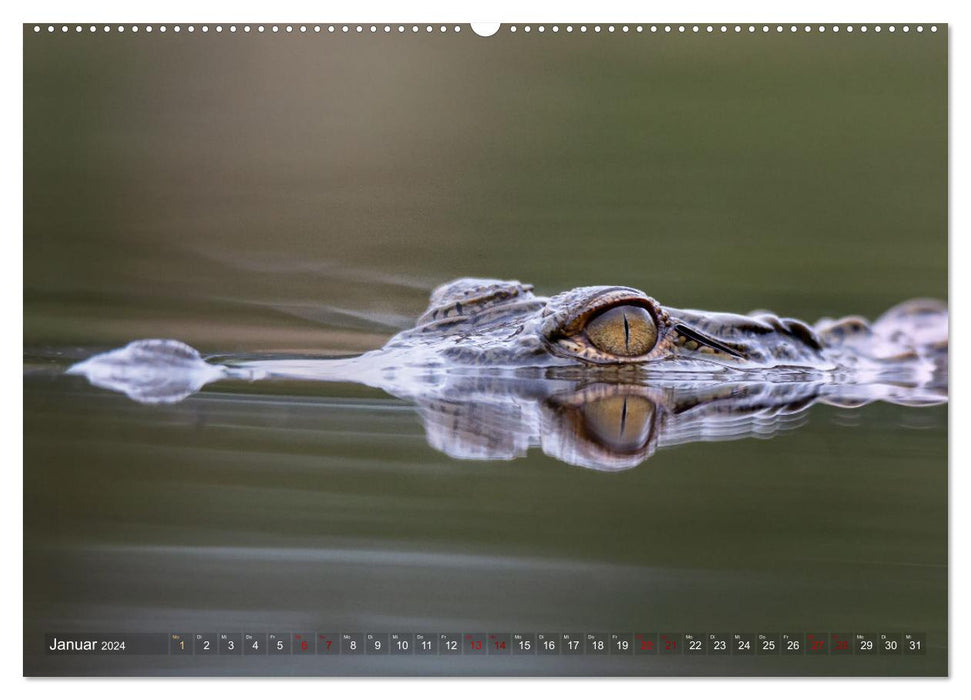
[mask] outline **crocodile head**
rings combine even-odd
[[[463,278],[441,286],[432,293],[430,304],[413,328],[398,334],[387,343],[382,352],[414,352],[425,357],[430,349],[447,366],[495,367],[562,366],[665,366],[682,370],[790,366],[817,369],[832,369],[821,339],[806,323],[769,314],[747,316],[668,308],[638,289],[621,286],[593,286],[576,288],[547,298],[534,295],[532,286],[515,281]]]

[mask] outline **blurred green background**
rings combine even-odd
[[[582,284],[629,284],[672,306],[745,311],[761,307],[800,317],[858,313],[873,316],[908,296],[947,297],[947,86],[945,33],[791,34],[509,33],[481,39],[466,28],[459,34],[256,34],[28,34],[25,50],[25,343],[120,342],[145,335],[177,337],[212,351],[336,348],[357,351],[380,343],[376,337],[333,340],[309,316],[317,304],[368,314],[418,315],[433,285],[461,275],[520,278],[547,294]]]

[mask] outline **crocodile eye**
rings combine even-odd
[[[587,431],[603,446],[623,452],[631,452],[642,448],[649,441],[654,417],[654,403],[640,396],[616,396],[583,405],[582,412]]]
[[[586,334],[590,341],[601,351],[620,356],[633,357],[645,354],[653,348],[657,340],[657,327],[650,313],[641,306],[623,305],[611,308],[596,316],[587,323]]]

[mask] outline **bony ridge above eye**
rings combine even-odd
[[[586,324],[585,331],[587,337],[594,346],[603,352],[626,357],[636,357],[650,352],[656,343],[658,335],[656,323],[648,310],[640,306],[630,305],[619,305],[611,308],[591,318]]]

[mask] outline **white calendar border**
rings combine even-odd
[[[23,322],[22,173],[22,28],[23,22],[120,22],[133,23],[237,21],[434,22],[465,23],[470,21],[545,22],[731,22],[828,23],[895,22],[950,23],[951,61],[951,133],[951,264],[962,273],[969,265],[968,205],[952,194],[967,191],[971,158],[967,128],[968,103],[971,33],[967,12],[954,2],[885,0],[870,4],[825,0],[803,4],[760,1],[669,3],[622,2],[595,3],[566,0],[550,3],[503,0],[475,4],[427,0],[370,2],[366,4],[297,2],[190,2],[182,0],[142,4],[92,0],[82,3],[61,0],[3,9],[2,71],[10,102],[3,115],[5,247],[2,299],[6,305],[3,353],[10,367],[22,361]],[[402,683],[385,680],[329,680],[326,686],[313,686],[314,680],[227,680],[235,700],[282,692],[336,692],[351,697],[380,692],[404,696],[476,698],[510,693],[585,698],[605,692],[667,694],[696,693],[807,698],[836,690],[850,694],[870,691],[862,684],[878,683],[881,697],[912,697],[928,692],[947,696],[966,695],[971,685],[971,644],[960,637],[971,632],[968,600],[958,593],[958,585],[968,583],[969,527],[971,520],[968,432],[951,431],[950,644],[950,681],[902,680],[826,680],[796,683],[788,680],[651,680],[603,679],[581,682],[574,680],[492,680],[486,683],[424,679]],[[22,379],[9,370],[2,375],[7,406],[3,423],[7,479],[4,508],[7,574],[3,582],[5,629],[15,647],[22,638],[22,499],[23,420]],[[23,680],[21,649],[6,649],[2,657],[3,685],[10,685],[8,697],[58,698],[80,692],[115,697],[163,698],[171,695],[225,692],[212,681],[181,679],[160,683],[141,680]],[[955,318],[950,341],[952,355],[966,346],[969,303],[969,274],[952,276],[949,303]],[[951,425],[970,425],[962,402],[968,394],[968,370],[954,364],[951,374]],[[709,686],[686,688],[683,683],[702,684]]]

